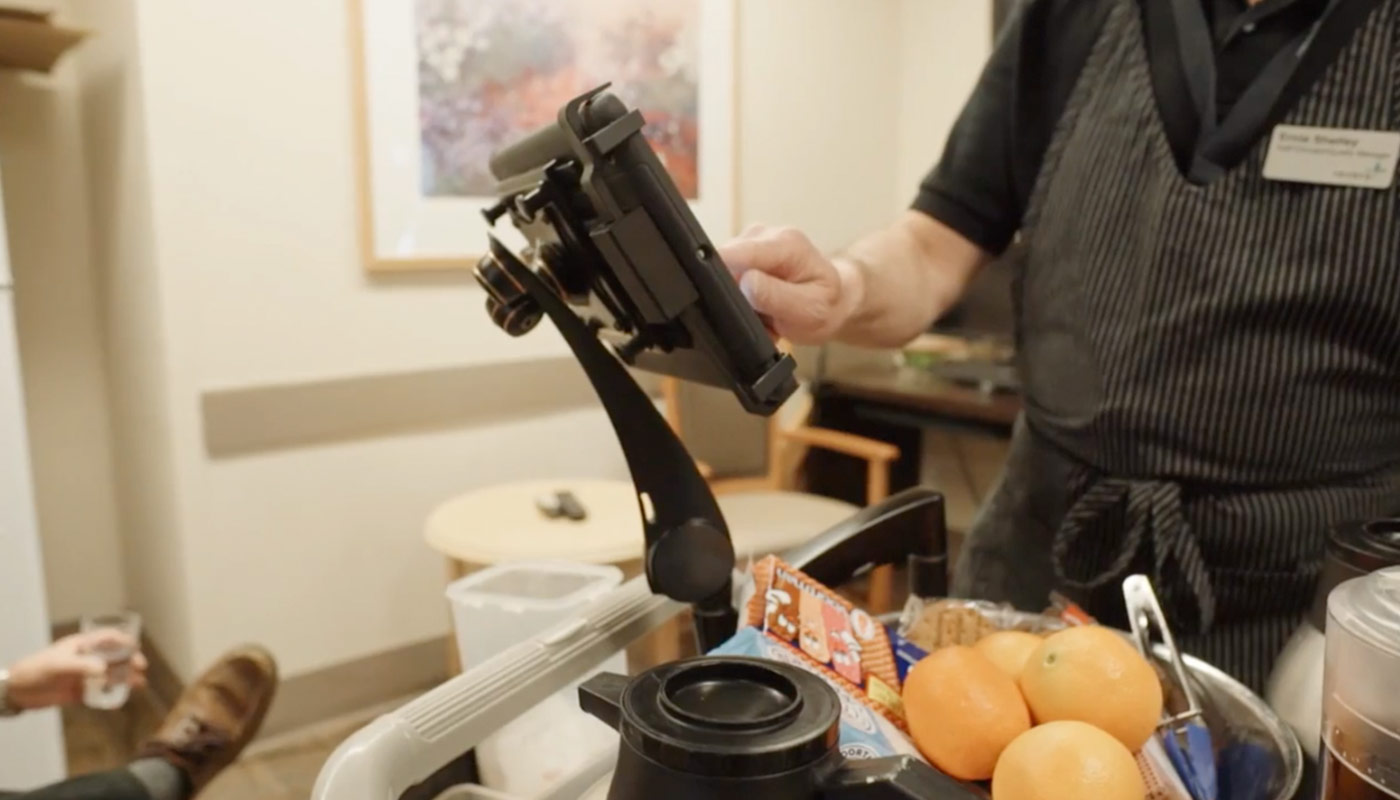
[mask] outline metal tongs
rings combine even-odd
[[[1172,675],[1186,702],[1186,710],[1174,714],[1165,709],[1157,734],[1177,773],[1194,800],[1218,800],[1218,781],[1213,744],[1200,704],[1151,583],[1146,575],[1132,575],[1125,579],[1122,587],[1130,624],[1138,649],[1150,662],[1153,657],[1152,627],[1159,630],[1170,660]]]

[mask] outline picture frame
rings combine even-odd
[[[565,100],[605,82],[648,117],[648,136],[685,193],[699,221],[714,238],[726,238],[735,232],[737,137],[736,44],[737,0],[569,0],[349,0],[359,244],[365,269],[374,272],[470,269],[486,250],[488,228],[479,213],[495,201],[485,163],[491,150],[553,119]],[[626,63],[611,67],[608,56],[627,52]]]

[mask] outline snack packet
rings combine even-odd
[[[928,652],[954,645],[970,646],[989,634],[1000,630],[1020,630],[1043,635],[1065,627],[1065,623],[1059,619],[1043,616],[1029,617],[1016,611],[1013,606],[985,601],[954,599],[927,599],[911,597],[902,613],[898,631],[899,635],[914,645]]]
[[[909,651],[897,656],[896,637],[886,626],[823,585],[771,555],[754,564],[755,591],[744,608],[743,625],[761,630],[766,637],[805,659],[826,679],[885,717],[891,723],[903,731],[906,726],[901,696],[902,672],[907,674]]]
[[[1050,595],[1051,604],[1045,613],[1049,616],[1059,617],[1066,625],[1072,626],[1097,624],[1097,621],[1076,603],[1061,593],[1052,591]]]

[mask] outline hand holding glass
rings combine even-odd
[[[139,650],[140,621],[133,613],[84,618],[81,625],[82,631],[65,637],[15,663],[10,670],[8,701],[18,709],[29,710],[68,705],[84,702],[96,708],[116,708],[126,701],[131,687],[144,685],[147,662]]]
[[[85,679],[83,701],[88,707],[96,709],[114,709],[122,707],[128,700],[132,683],[142,676],[132,674],[134,662],[140,657],[139,648],[141,629],[141,617],[132,611],[85,617],[81,620],[81,633],[85,638],[85,655],[98,658],[105,664],[105,670],[88,675]],[[135,666],[138,671],[144,669],[144,658],[141,664]]]

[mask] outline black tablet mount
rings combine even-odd
[[[536,132],[491,158],[501,201],[484,212],[490,225],[507,216],[528,242],[519,256],[492,235],[489,252],[476,266],[476,278],[488,294],[487,309],[496,324],[515,337],[529,332],[548,315],[589,377],[620,441],[636,490],[645,530],[645,569],[651,590],[692,606],[699,652],[708,652],[735,633],[732,579],[736,556],[723,516],[696,464],[648,396],[629,375],[628,366],[729,389],[750,413],[771,414],[796,390],[794,361],[776,348],[642,134],[643,118],[600,88],[566,103],[556,124]],[[844,578],[867,565],[911,559],[911,580],[925,596],[947,589],[942,497],[925,492],[897,497],[816,538],[816,547],[797,554],[800,569],[810,560],[818,579]]]
[[[705,653],[735,633],[737,617],[733,604],[731,580],[736,558],[725,522],[712,493],[683,445],[619,360],[602,345],[593,328],[578,318],[544,281],[493,237],[490,253],[477,267],[478,278],[488,289],[498,310],[513,302],[516,308],[537,308],[550,317],[587,373],[619,439],[639,499],[645,534],[645,569],[652,591],[692,605],[698,646]],[[511,316],[522,313],[518,310],[494,317],[507,331]],[[502,294],[512,299],[502,304]]]

